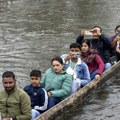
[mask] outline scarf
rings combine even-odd
[[[90,50],[84,53],[85,52],[81,52],[81,59],[87,64],[91,62],[95,59],[96,55],[98,52],[94,49],[90,49]]]

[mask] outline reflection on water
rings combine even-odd
[[[33,69],[39,69],[44,72],[48,68],[50,67],[50,61],[53,56],[61,54],[68,51],[70,43],[75,41],[79,33],[82,28],[86,28],[90,29],[95,25],[99,25],[103,28],[103,32],[107,34],[114,33],[114,29],[117,24],[119,24],[120,19],[119,15],[120,7],[119,0],[88,0],[30,0],[0,0],[0,76],[6,70],[12,70],[16,74],[19,86],[24,87],[28,82],[29,76],[29,72]],[[100,100],[104,102],[104,99]],[[0,83],[0,87],[2,86]],[[117,88],[114,89],[117,90]]]

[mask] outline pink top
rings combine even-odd
[[[95,59],[91,61],[91,62],[87,64],[90,72],[91,73],[96,70],[98,70],[98,74],[101,75],[104,70],[104,65],[103,61],[99,55],[97,53]]]

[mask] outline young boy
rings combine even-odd
[[[30,73],[31,84],[26,86],[24,89],[24,90],[30,97],[31,101],[32,115],[32,119],[30,120],[33,120],[43,112],[47,109],[48,102],[48,98],[47,93],[44,88],[42,88],[40,84],[41,76],[41,72],[38,70],[32,70]]]

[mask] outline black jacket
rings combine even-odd
[[[99,38],[100,39],[96,40],[91,39],[92,47],[98,51],[98,53],[101,57],[104,62],[105,63],[109,62],[109,60],[111,56],[111,44],[109,40],[106,36],[102,34]],[[79,35],[76,40],[77,43],[81,44],[81,43],[84,38],[84,36],[81,36]]]
[[[45,111],[47,108],[48,103],[48,99],[47,92],[46,93],[45,88],[44,90],[41,86],[37,87],[33,87],[31,83],[30,85],[27,85],[24,89],[25,92],[30,96],[31,102],[31,108],[34,109],[35,109],[41,113]]]

